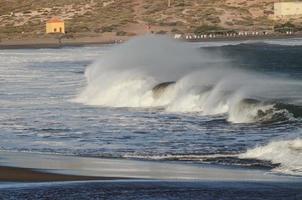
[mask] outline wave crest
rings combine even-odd
[[[279,141],[270,142],[270,143],[264,146],[260,146],[253,149],[248,150],[247,152],[240,155],[239,158],[244,159],[256,159],[269,161],[275,164],[279,164],[281,165],[273,169],[274,172],[281,173],[296,175],[302,175],[302,138],[298,138],[293,140]]]
[[[86,104],[92,105],[118,107],[160,107],[169,112],[197,112],[203,115],[226,115],[230,122],[238,123],[271,122],[287,120],[297,116],[292,108],[279,105],[300,105],[302,99],[301,82],[297,81],[277,78],[262,75],[229,66],[227,61],[220,54],[211,55],[205,50],[197,49],[187,44],[163,37],[148,36],[134,39],[129,42],[115,48],[102,59],[88,67],[85,73],[88,85],[75,101]],[[258,102],[248,102],[248,99],[254,99]]]

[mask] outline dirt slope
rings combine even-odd
[[[0,0],[0,37],[22,34],[40,35],[44,34],[45,22],[53,16],[59,16],[65,20],[67,32],[81,34],[98,34],[109,33],[121,35],[131,35],[140,34],[151,31],[161,33],[170,32],[174,33],[195,32],[198,28],[211,29],[244,30],[271,30],[274,24],[272,20],[273,8],[273,3],[279,0],[171,0],[171,6],[168,8],[168,1],[162,0],[50,0]]]

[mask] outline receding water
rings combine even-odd
[[[166,38],[147,37],[136,39],[119,46],[111,45],[99,47],[87,47],[52,49],[40,49],[0,50],[0,137],[0,150],[42,152],[115,158],[119,157],[138,159],[171,160],[180,162],[208,163],[244,167],[263,167],[281,173],[301,175],[302,161],[302,124],[301,120],[302,112],[302,44],[300,40],[289,40],[246,43],[195,43],[187,44],[176,42]],[[169,81],[176,81],[163,90],[159,97],[154,97],[152,89],[155,85]]]

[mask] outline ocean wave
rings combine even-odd
[[[258,45],[265,45],[284,46],[302,46],[302,39],[300,38],[289,38],[287,39],[269,39],[249,40],[229,41],[224,41],[218,42],[214,41],[208,42],[196,42],[194,45],[197,47],[202,47],[200,48],[209,47],[216,47],[235,46],[239,46]]]
[[[263,45],[264,44],[269,45],[288,46],[302,46],[302,39],[300,38],[288,38],[284,39],[260,39],[244,40],[244,39],[236,41],[210,41],[196,42],[192,43],[193,46],[202,48],[213,47],[218,47],[233,46],[259,45],[259,44]]]
[[[211,54],[205,50],[194,48],[185,43],[178,42],[164,37],[149,36],[136,38],[112,50],[102,59],[89,66],[86,71],[87,86],[74,101],[85,104],[98,106],[117,107],[159,107],[169,112],[197,112],[203,115],[226,115],[228,121],[235,123],[277,122],[301,118],[302,93],[301,89],[302,83],[298,81],[267,76],[229,66],[225,58],[218,54]]]
[[[275,102],[271,101],[272,102],[267,102],[263,101],[263,102],[253,99],[243,99],[229,111],[229,120],[235,122],[239,123],[258,122],[267,123],[282,122],[295,121],[302,117],[302,107],[300,106],[294,105]]]
[[[290,46],[302,46],[302,39],[300,38],[293,38],[289,39],[284,39],[268,40],[263,40],[264,43],[272,45]]]
[[[260,39],[244,40],[244,39],[236,41],[212,41],[194,42],[192,43],[191,41],[191,45],[198,48],[202,48],[221,47],[242,46],[266,45],[275,46],[302,46],[302,39],[300,38],[288,38],[286,39]]]
[[[275,164],[279,164],[279,166],[273,169],[273,172],[288,174],[295,175],[302,175],[302,138],[298,138],[293,140],[277,141],[271,142],[266,145],[257,147],[253,149],[251,149],[244,153],[239,156],[239,158],[244,159],[255,159],[269,161]]]
[[[290,140],[274,141],[262,146],[258,146],[254,148],[250,149],[243,153],[234,152],[218,154],[165,154],[161,155],[135,154],[127,154],[122,157],[126,158],[143,160],[164,161],[179,161],[196,163],[211,164],[215,164],[227,166],[237,166],[251,168],[270,170],[274,173],[291,175],[298,176],[302,176],[302,139],[300,138]]]

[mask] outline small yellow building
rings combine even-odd
[[[65,33],[65,25],[64,21],[56,17],[55,17],[51,19],[46,22],[46,31],[47,35],[49,33]]]
[[[274,16],[276,19],[280,18],[284,18],[298,16],[302,16],[302,2],[294,1],[290,2],[280,2],[274,3]]]

